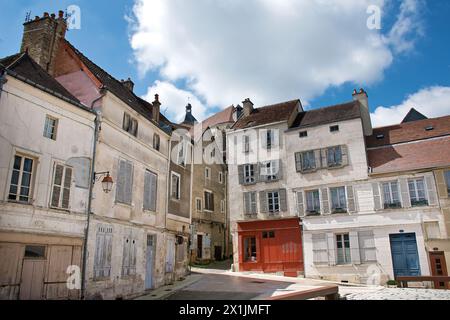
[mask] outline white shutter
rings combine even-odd
[[[126,179],[125,164],[126,162],[122,160],[119,160],[118,172],[117,176],[116,191],[116,201],[119,202],[124,203],[125,201],[125,189]]]
[[[287,202],[287,193],[286,189],[280,189],[279,191],[280,207],[280,211],[282,212],[286,212],[288,211]]]
[[[305,209],[303,196],[303,192],[301,191],[297,192],[296,191],[297,201],[297,207],[298,213],[300,217],[305,217],[306,215]]]
[[[330,206],[329,202],[328,189],[326,188],[322,188],[321,190],[322,206],[323,214],[330,214]]]
[[[408,182],[406,178],[401,178],[399,179],[400,187],[400,191],[402,202],[402,207],[405,208],[410,208],[411,206],[411,201],[410,197],[409,190]]]
[[[327,264],[329,263],[328,256],[328,252],[327,235],[324,233],[320,234],[312,234],[313,254],[313,263],[316,264]]]
[[[335,235],[332,233],[327,233],[326,235],[327,239],[328,253],[328,262],[330,266],[332,266],[336,265],[336,256]]]
[[[373,196],[374,200],[374,210],[379,210],[383,209],[380,193],[379,183],[372,183]]]
[[[251,193],[249,192],[247,192],[243,194],[244,206],[244,213],[245,215],[249,215],[251,212]]]
[[[362,232],[358,232],[358,239],[360,251],[361,264],[362,263],[377,262],[376,255],[376,250],[373,231],[360,231]]]
[[[359,246],[358,232],[350,232],[349,235],[350,240],[350,244],[351,260],[353,264],[361,264],[361,262]]]
[[[426,176],[425,181],[426,179],[426,186],[428,194],[428,202],[430,206],[434,206],[438,204],[438,201],[436,187],[435,182],[432,176]]]
[[[350,213],[355,212],[356,212],[356,202],[355,200],[353,186],[348,186],[346,187],[347,191],[347,196],[348,210]]]
[[[341,147],[342,159],[342,166],[347,166],[349,163],[349,156],[348,147],[346,145],[342,145]]]
[[[260,206],[260,212],[262,213],[266,213],[270,210],[268,208],[268,204],[267,193],[265,191],[261,191],[259,194]]]

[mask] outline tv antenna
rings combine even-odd
[[[26,14],[25,22],[27,22],[31,21],[31,11],[28,11]]]

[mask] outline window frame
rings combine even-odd
[[[257,263],[258,261],[258,245],[256,236],[244,236],[242,242],[243,240],[243,257],[244,263]]]
[[[171,191],[170,195],[172,200],[178,200],[178,202],[181,198],[181,176],[179,173],[172,171],[171,174],[171,187],[170,191]],[[177,192],[174,198],[173,181],[173,177],[177,177],[178,186],[177,187]]]
[[[7,192],[7,201],[9,202],[25,204],[32,204],[34,197],[34,190],[35,174],[38,158],[33,156],[28,155],[20,152],[16,152],[13,156],[11,165],[9,182]],[[30,181],[29,186],[24,186],[22,185],[24,173],[30,174]],[[25,172],[24,170],[25,160],[32,160],[31,168],[31,172]],[[28,198],[26,201],[20,199],[25,196],[21,195],[22,192],[22,188],[28,188],[28,194],[24,197]],[[18,177],[17,184],[13,184],[14,171],[18,171]],[[17,157],[21,158],[20,162],[19,169],[15,169],[15,165]],[[11,193],[11,188],[13,185],[17,188],[16,193]],[[15,199],[11,199],[11,195],[15,195]]]
[[[220,184],[223,184],[224,180],[224,178],[223,180],[224,175],[222,171],[220,171],[218,175],[218,180]]]
[[[315,150],[311,150],[307,151],[301,152],[301,166],[302,172],[306,172],[313,171],[317,169],[316,157],[316,153]],[[310,164],[307,168],[305,165],[305,159],[308,158],[308,164]],[[311,167],[311,163],[313,164]],[[312,154],[312,159],[311,157]]]
[[[383,203],[384,209],[391,209],[400,208],[402,207],[401,202],[399,185],[398,181],[387,181],[381,183],[382,192],[383,196]],[[394,194],[392,186],[394,184],[396,184],[397,192],[396,190],[397,196],[397,201],[394,201]],[[386,202],[386,193],[385,186],[388,186],[389,190],[389,202]]]
[[[220,211],[222,214],[225,213],[226,209],[226,205],[225,200],[221,200],[220,205]]]
[[[306,210],[305,210],[307,215],[309,216],[314,215],[320,215],[321,213],[321,208],[320,193],[319,189],[314,189],[316,190],[307,190],[303,193],[305,193],[305,201],[306,207],[305,205]],[[310,194],[317,194],[317,199],[314,199],[314,195],[312,199],[311,198],[313,205],[313,210],[310,210],[309,206],[309,202],[308,195]],[[318,203],[318,210],[316,210],[316,206]]]
[[[352,263],[351,255],[351,251],[350,234],[348,233],[341,233],[339,234],[335,234],[336,248],[336,264],[339,265],[348,265]],[[344,259],[343,261],[339,261],[339,251],[342,250],[342,256]],[[339,248],[339,242],[342,246],[342,248]],[[341,237],[341,240],[339,240],[339,237]],[[345,246],[348,244],[348,247]]]
[[[272,129],[268,129],[266,132],[266,148],[268,149],[272,149],[274,141],[274,136],[273,131]]]
[[[46,115],[45,121],[44,128],[43,136],[51,140],[56,141],[57,137],[58,127],[59,123],[59,119],[50,115]],[[49,121],[54,121],[54,125],[52,125],[53,129],[49,137],[47,134],[49,133],[47,125],[49,124]]]
[[[261,176],[265,177],[264,181],[269,182],[275,181],[279,180],[279,176],[281,161],[279,160],[270,160],[272,161],[268,161],[261,163],[260,172],[260,176]]]
[[[332,213],[336,214],[341,213],[348,213],[348,207],[347,200],[348,202],[346,188],[345,186],[341,186],[339,187],[333,187],[329,188],[331,207]],[[339,207],[335,206],[333,202],[333,191],[335,190],[337,191],[337,195],[336,195],[339,202]],[[342,194],[340,194],[339,190],[343,190],[344,198],[344,202],[345,206],[342,206],[341,199],[342,201]]]
[[[267,208],[269,213],[274,214],[281,212],[281,205],[280,192],[278,191],[270,191],[268,192],[267,193]],[[272,201],[272,205],[271,203]],[[272,210],[271,208],[272,206]]]
[[[160,136],[156,133],[154,133],[153,138],[153,149],[157,151],[160,151],[161,145],[161,140]]]
[[[303,131],[299,132],[299,138],[307,138],[308,136],[308,131]]]
[[[214,212],[215,208],[214,203],[214,192],[213,192],[209,190],[204,190],[204,211],[209,212]],[[206,196],[208,195],[209,197]]]
[[[250,153],[250,136],[248,135],[244,135],[243,138],[243,152],[246,154]]]
[[[244,184],[251,184],[256,183],[256,174],[257,166],[254,164],[245,164],[243,168],[244,174]],[[246,174],[249,173],[249,175]],[[253,173],[252,175],[250,174]]]
[[[124,113],[122,127],[123,130],[128,133],[137,138],[138,134],[139,123],[137,119],[131,116],[129,113],[125,112]]]
[[[203,199],[198,197],[196,197],[196,212],[202,212],[203,210]]]
[[[329,147],[325,150],[327,150],[327,167],[330,168],[341,167],[343,163],[343,157],[342,146],[332,146],[334,147]],[[330,159],[330,154],[333,154],[332,159]],[[337,153],[337,150],[339,150],[339,153]],[[339,157],[337,157],[337,154],[339,154]]]
[[[425,179],[424,177],[420,177],[418,178],[414,178],[408,179],[408,193],[410,198],[411,206],[413,207],[428,206],[429,202],[426,188]],[[418,181],[421,181],[423,186],[423,198],[424,199],[420,198],[419,194]],[[414,190],[411,189],[411,184],[412,182],[414,186]],[[416,200],[414,200],[412,196],[412,191],[414,194],[414,196]]]
[[[52,180],[50,192],[50,196],[49,207],[53,209],[64,210],[70,210],[70,205],[72,189],[72,181],[74,177],[74,169],[72,166],[68,166],[62,163],[58,162],[54,162],[53,169]],[[63,167],[63,171],[61,179],[61,185],[56,185],[55,183],[56,171],[58,166]],[[58,201],[58,205],[56,206],[53,205],[53,191],[55,187],[59,187],[60,188]],[[68,189],[69,194],[69,196],[67,208],[63,207],[64,193],[64,189]],[[70,183],[69,188],[66,187],[65,184],[67,177],[67,172],[68,168],[71,172],[71,176],[69,183]]]
[[[340,126],[338,125],[333,125],[331,126],[330,127],[330,133],[335,133],[340,131]]]
[[[205,167],[205,173],[204,171],[205,176],[205,180],[211,180],[211,168],[209,167]]]

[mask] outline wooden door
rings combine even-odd
[[[393,264],[394,274],[395,277],[402,276],[420,276],[421,274],[418,251],[417,247],[416,236],[413,232],[410,234],[400,234],[390,235],[391,251]]]
[[[202,259],[203,255],[203,237],[202,235],[198,235],[197,238],[197,257],[198,259]]]
[[[21,281],[19,299],[22,300],[39,300],[43,299],[44,276],[45,272],[45,260],[24,260],[23,265]]]
[[[147,235],[147,243],[146,264],[146,269],[145,288],[146,290],[151,289],[153,289],[153,274],[154,256],[155,240],[155,236],[151,235]]]
[[[430,256],[431,270],[433,276],[448,276],[448,272],[447,272],[445,256],[443,252],[430,252]],[[445,282],[441,282],[438,281],[434,282],[434,288],[437,289],[449,289],[449,284]]]

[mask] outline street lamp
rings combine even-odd
[[[107,194],[112,191],[112,188],[114,183],[112,177],[111,177],[109,172],[100,172],[98,173],[94,173],[94,183],[100,180],[101,177],[104,177],[101,183],[102,183],[102,187],[104,192]]]

